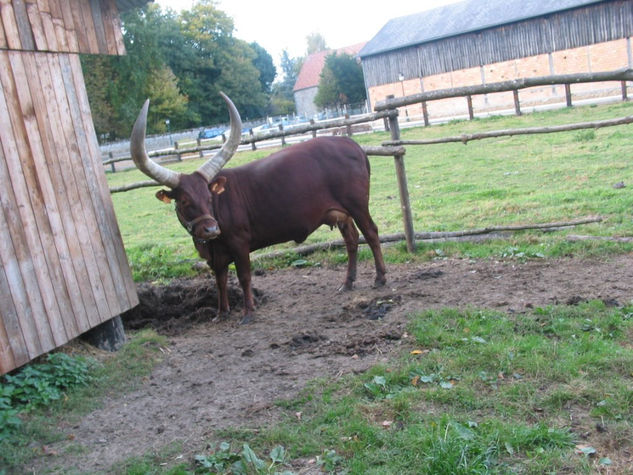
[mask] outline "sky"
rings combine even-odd
[[[329,48],[334,49],[369,41],[390,19],[415,13],[461,0],[392,0],[388,2],[380,2],[373,0],[319,0],[315,1],[297,0],[216,0],[217,7],[233,18],[235,28],[234,37],[250,42],[256,42],[272,56],[275,65],[279,67],[282,50],[287,50],[290,57],[300,57],[305,55],[307,47],[306,37],[313,33],[320,33]],[[184,9],[189,11],[196,0],[153,0],[163,8],[170,8],[178,12]]]

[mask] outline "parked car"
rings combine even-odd
[[[214,138],[221,135],[225,132],[225,128],[216,127],[212,127],[214,128],[205,128],[201,130],[200,131],[198,135],[198,139],[209,139]]]

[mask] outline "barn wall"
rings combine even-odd
[[[120,55],[125,53],[120,21],[116,0],[0,0],[0,49],[31,51],[42,51]]]
[[[371,104],[375,104],[390,95],[397,97],[434,90],[474,85],[479,85],[522,78],[574,73],[605,71],[628,67],[633,67],[631,63],[631,39],[620,39],[612,41],[546,54],[495,63],[418,78],[368,88],[368,97]],[[563,86],[545,86],[520,90],[519,97],[522,108],[565,101],[565,91]],[[611,96],[621,94],[620,84],[615,82],[571,84],[572,98],[577,99]],[[475,112],[488,112],[514,108],[514,100],[511,92],[498,93],[473,96],[472,101]],[[452,117],[468,114],[467,103],[463,97],[427,102],[428,115],[432,118]],[[401,116],[422,117],[422,105],[412,105],[400,111]]]
[[[586,7],[471,33],[362,58],[362,65],[367,88],[398,82],[400,72],[407,79],[425,77],[523,58],[532,57],[630,37],[633,33],[633,0],[617,0],[590,5]]]
[[[0,365],[0,373],[4,373],[68,341],[91,328],[125,311],[138,303],[102,166],[78,54],[5,51],[0,51],[0,192]]]

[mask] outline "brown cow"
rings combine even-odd
[[[138,168],[152,178],[171,189],[157,191],[156,198],[169,203],[173,198],[178,219],[192,236],[197,250],[215,273],[218,291],[218,317],[229,313],[227,286],[228,265],[235,261],[237,274],[244,296],[244,316],[241,323],[249,322],[254,313],[254,301],[251,286],[250,252],[267,246],[292,240],[301,243],[321,225],[338,226],[345,242],[348,256],[347,274],[342,289],[351,289],[356,278],[356,266],[359,235],[355,223],[364,235],[374,255],[376,271],[375,285],[385,284],[385,269],[377,229],[368,211],[370,169],[366,154],[353,140],[343,137],[316,138],[287,148],[262,159],[238,167],[221,170],[237,149],[241,136],[241,121],[235,105],[222,93],[229,109],[231,123],[230,136],[219,152],[192,174],[180,174],[156,164],[147,155],[144,144],[148,106],[146,102],[134,126],[131,138],[131,154]]]

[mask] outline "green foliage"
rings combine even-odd
[[[248,444],[243,444],[241,452],[232,452],[230,444],[222,442],[214,453],[207,455],[196,455],[195,458],[200,467],[195,473],[229,473],[237,475],[258,474],[266,474],[270,473],[281,474],[291,472],[278,472],[277,468],[286,463],[286,452],[283,446],[275,446],[269,453],[269,461],[265,461],[259,458],[255,452],[250,448]]]
[[[149,133],[165,132],[165,119],[170,119],[170,130],[225,122],[229,118],[219,93],[220,89],[230,96],[245,119],[263,116],[268,108],[270,88],[276,74],[272,58],[258,43],[249,44],[233,37],[233,21],[211,1],[203,0],[195,4],[190,11],[176,13],[171,10],[163,11],[157,4],[150,4],[143,8],[130,10],[122,15],[124,38],[127,55],[120,57],[81,56],[88,94],[98,136],[112,140],[128,136],[132,125],[144,100],[149,97],[152,103],[148,126]]]
[[[359,103],[366,99],[366,93],[363,76],[362,69],[353,56],[344,53],[340,54],[334,53],[326,57],[324,67],[322,71],[317,94],[314,100],[315,104],[320,107]]]
[[[93,362],[78,356],[73,357],[63,353],[48,354],[46,363],[33,364],[26,366],[13,375],[7,374],[0,383],[0,441],[9,437],[21,424],[21,419],[17,416],[21,412],[27,412],[37,407],[46,406],[60,399],[66,391],[79,386],[85,386],[91,381],[90,370]]]

